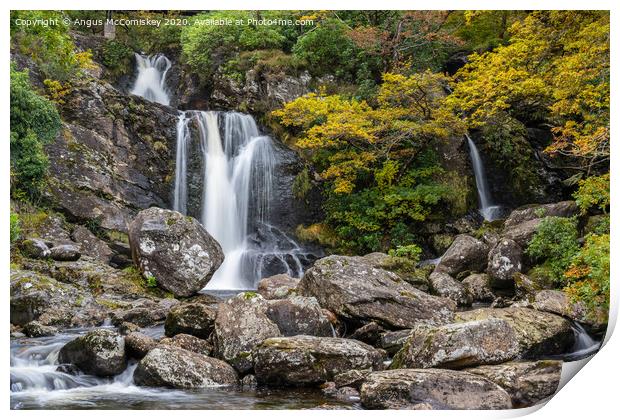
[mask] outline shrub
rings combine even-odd
[[[10,215],[10,242],[11,244],[20,238],[20,234],[21,232],[19,216],[18,214],[11,212]]]
[[[11,124],[10,141],[11,181],[11,192],[17,196],[25,194],[33,198],[39,194],[48,165],[48,161],[43,148],[44,144],[51,142],[56,136],[61,126],[61,122],[59,114],[51,101],[35,93],[31,88],[27,72],[16,71],[12,65],[10,73],[10,120]]]
[[[574,193],[574,197],[578,206],[583,214],[587,213],[591,208],[597,208],[605,213],[609,207],[610,203],[610,174],[608,173],[601,176],[593,176],[579,182],[579,189]]]
[[[548,267],[556,282],[560,284],[564,283],[564,273],[568,268],[573,258],[579,250],[577,226],[576,222],[573,218],[551,217],[547,217],[542,221],[538,230],[529,243],[526,251],[527,255],[545,263]]]
[[[417,263],[422,253],[422,249],[416,244],[410,244],[412,245],[399,246],[395,249],[391,249],[388,253],[390,256],[395,257],[405,258]]]
[[[124,43],[117,40],[109,40],[102,46],[102,61],[105,66],[109,68],[112,72],[117,73],[125,72],[130,68],[131,62],[134,52],[129,46]]]
[[[572,258],[570,266],[565,275],[569,283],[565,289],[573,301],[583,302],[586,307],[586,316],[591,322],[606,324],[608,320],[610,276],[610,234],[591,234],[586,237],[585,244],[577,254]]]

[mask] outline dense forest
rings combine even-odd
[[[585,325],[599,335],[608,321],[610,268],[610,16],[604,11],[298,11],[210,11],[200,12],[12,11],[11,19],[10,121],[11,269],[44,273],[64,283],[72,271],[33,264],[33,247],[42,231],[72,230],[69,241],[80,242],[80,230],[113,267],[113,286],[98,278],[109,269],[79,267],[79,284],[85,281],[97,304],[117,313],[123,306],[105,295],[131,284],[131,294],[163,300],[190,296],[164,286],[164,280],[138,264],[129,221],[150,207],[173,208],[171,196],[179,170],[179,129],[204,129],[210,116],[199,111],[233,111],[253,116],[261,132],[273,137],[288,163],[274,167],[281,202],[273,205],[283,221],[282,237],[306,245],[314,254],[303,267],[313,273],[331,256],[386,256],[377,267],[393,272],[415,287],[467,307],[478,300],[473,289],[462,289],[470,278],[488,273],[491,291],[479,299],[501,309],[528,300],[537,313],[555,313]],[[171,103],[150,104],[131,94],[139,57],[165,57],[167,64],[163,78]],[[481,183],[472,170],[472,146],[485,163],[485,179],[500,216],[489,218],[479,212]],[[539,291],[560,291],[581,315],[563,309],[546,311],[537,300]],[[328,306],[351,332],[368,322],[362,315],[341,314]],[[459,247],[481,247],[472,258],[483,263],[446,262],[454,252],[471,255]],[[412,326],[369,316],[384,332]],[[261,370],[237,366],[239,355],[233,361],[221,356],[241,374]],[[103,24],[110,15],[119,22],[110,36]],[[408,364],[404,346],[392,365]],[[310,293],[312,276],[303,275],[304,293]],[[259,229],[250,240],[258,242],[268,234]],[[23,25],[27,21],[72,23]],[[324,306],[319,286],[312,294]],[[111,159],[98,158],[103,149]]]

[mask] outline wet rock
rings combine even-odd
[[[444,298],[431,296],[418,290],[402,280],[395,274],[372,266],[358,258],[333,255],[317,261],[304,275],[298,287],[300,294],[307,296],[315,296],[322,307],[327,309],[344,319],[360,323],[374,322],[390,328],[408,328],[420,323],[445,323],[453,319],[455,306],[451,300]]]
[[[432,292],[437,295],[451,299],[456,302],[460,306],[470,306],[472,302],[472,296],[467,288],[461,283],[452,278],[449,274],[441,272],[433,272],[429,277]]]
[[[222,262],[224,258],[221,247],[195,218],[185,216],[177,212],[154,207],[140,212],[129,226],[129,237],[134,260],[145,277],[154,277],[160,287],[173,293],[177,296],[190,296],[203,289]]]
[[[113,376],[119,374],[125,370],[127,363],[125,348],[125,342],[122,336],[110,330],[101,329],[99,330],[94,330],[69,342],[62,347],[59,353],[58,359],[60,364],[67,363],[76,365],[79,369],[85,373],[101,376]]]
[[[379,347],[387,351],[388,354],[392,356],[398,352],[406,342],[412,332],[412,329],[407,329],[403,330],[395,331],[390,331],[382,334],[381,339],[379,343]]]
[[[345,387],[338,388],[333,396],[338,400],[345,402],[355,402],[360,400],[360,395],[358,390],[354,388],[345,386]]]
[[[526,407],[534,405],[545,399],[554,395],[558,388],[560,380],[562,368],[562,362],[555,360],[541,360],[530,362],[511,362],[493,366],[483,366],[467,369],[466,371],[486,378],[497,384],[507,391],[511,397],[515,407]]]
[[[56,372],[59,372],[67,374],[72,376],[76,376],[80,374],[80,370],[75,365],[71,364],[61,364],[56,368]]]
[[[490,277],[486,274],[471,274],[462,281],[462,285],[468,290],[474,302],[492,302],[496,297],[493,292],[490,286]]]
[[[253,352],[255,374],[259,383],[279,386],[283,385],[304,386],[319,384],[333,380],[336,375],[354,369],[380,369],[382,364],[382,353],[368,345],[355,340],[327,337],[296,336],[290,337],[267,338]]]
[[[77,261],[81,257],[81,253],[77,247],[69,244],[62,245],[57,245],[50,249],[50,257],[57,261]]]
[[[238,378],[234,369],[223,361],[177,347],[161,345],[150,351],[139,363],[134,373],[134,382],[140,386],[163,387],[184,389],[203,388],[218,385],[234,385],[238,383]]]
[[[329,320],[323,313],[315,297],[293,297],[288,299],[272,300],[268,301],[266,313],[267,317],[278,326],[281,335],[286,336],[304,335],[323,336],[333,336],[333,331]]]
[[[165,320],[172,307],[178,304],[178,301],[174,299],[153,299],[141,298],[129,302],[129,306],[122,309],[113,310],[111,318],[114,325],[120,325],[124,322],[130,322],[141,327],[146,327],[158,324]]]
[[[126,351],[128,356],[138,359],[142,359],[149,351],[157,346],[157,342],[152,338],[143,333],[137,332],[132,332],[124,337]]]
[[[256,388],[257,384],[257,380],[255,376],[255,375],[250,374],[245,376],[244,376],[241,382],[242,386],[245,388]]]
[[[160,344],[165,345],[182,348],[186,350],[205,355],[206,356],[211,356],[212,354],[213,348],[210,343],[206,340],[201,339],[191,335],[181,333],[175,335],[171,338],[167,337],[160,340]]]
[[[383,333],[385,333],[385,329],[381,327],[381,326],[374,322],[371,322],[353,331],[355,332],[348,338],[357,340],[376,347],[376,345],[380,340]]]
[[[510,395],[499,386],[483,377],[466,372],[436,369],[398,369],[371,373],[360,389],[361,403],[364,408],[375,409],[409,409],[424,404],[421,408],[448,409],[507,409],[512,407]]]
[[[514,240],[502,238],[489,253],[488,258],[488,263],[487,272],[491,279],[493,287],[498,288],[509,288],[514,286],[513,276],[522,270],[522,262],[523,250]]]
[[[223,303],[219,304],[215,321],[213,340],[214,344],[214,355],[230,363],[239,373],[246,373],[250,371],[253,365],[252,356],[252,350],[265,339],[271,337],[277,337],[281,335],[278,327],[266,314],[268,306],[266,300],[256,293],[246,292],[238,295]]]
[[[464,271],[473,271],[478,272],[483,271],[486,265],[486,261],[489,250],[488,246],[484,243],[468,235],[461,234],[457,236],[452,244],[445,253],[436,267],[434,271],[446,273],[452,276],[454,276]]]
[[[258,288],[257,292],[263,296],[266,300],[281,299],[291,296],[300,280],[292,277],[286,274],[278,274],[276,275],[262,279],[258,284]]]
[[[519,346],[519,355],[524,358],[541,357],[557,354],[561,354],[569,350],[574,342],[574,335],[569,321],[557,315],[528,308],[511,307],[507,308],[484,308],[458,313],[457,320],[462,321],[482,320],[492,318],[505,320],[514,329]]]
[[[445,325],[440,327],[431,327],[421,326],[414,329],[403,347],[395,356],[390,368],[396,369],[403,368],[428,368],[432,367],[445,368],[460,368],[485,364],[495,364],[511,360],[519,355],[519,347],[515,333],[511,327],[506,321],[498,319],[488,319],[484,320]]]
[[[216,311],[209,306],[198,303],[187,303],[175,306],[168,314],[165,323],[165,334],[170,337],[182,333],[192,335],[207,340],[213,331],[216,315]]]
[[[508,218],[506,219],[504,224],[506,228],[515,226],[531,220],[552,216],[561,217],[571,217],[577,214],[579,209],[574,201],[562,201],[562,202],[547,204],[526,206],[512,211]]]
[[[19,247],[22,253],[26,256],[32,258],[39,259],[48,258],[50,255],[50,251],[47,245],[43,240],[36,238],[31,238],[23,240]]]
[[[119,328],[119,333],[124,336],[128,335],[134,332],[139,332],[141,328],[137,325],[133,323],[129,322],[123,322],[119,325],[118,330]]]
[[[23,326],[23,332],[26,336],[31,337],[39,337],[52,336],[57,334],[58,332],[57,328],[50,326],[44,325],[37,321],[32,321]]]
[[[334,380],[336,388],[349,387],[359,390],[362,384],[370,373],[372,370],[362,370],[354,369],[335,375]]]

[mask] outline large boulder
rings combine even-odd
[[[267,301],[258,294],[250,292],[241,293],[218,306],[217,315],[215,322],[213,339],[214,343],[214,355],[230,363],[239,373],[246,373],[250,371],[253,365],[252,356],[252,350],[265,339],[272,337],[277,337],[281,335],[279,328],[266,314],[268,306]]]
[[[578,302],[572,302],[569,296],[565,292],[558,290],[541,290],[535,294],[532,305],[535,309],[556,314],[581,322],[585,321],[584,317],[585,309],[583,305]]]
[[[487,272],[491,278],[493,287],[500,288],[509,288],[514,286],[513,276],[522,270],[522,260],[523,252],[521,246],[511,239],[502,238],[488,254],[488,261]]]
[[[537,231],[543,219],[542,218],[532,219],[519,224],[510,226],[505,228],[501,236],[505,239],[509,239],[515,242],[523,248],[526,248],[534,235]]]
[[[354,369],[380,369],[382,365],[383,353],[368,345],[355,340],[327,337],[296,336],[294,337],[279,337],[266,339],[253,351],[254,369],[259,383],[279,386],[283,385],[302,386],[318,384],[333,380],[336,375]]]
[[[160,345],[153,349],[141,360],[136,369],[133,377],[136,384],[142,386],[178,388],[182,389],[203,388],[218,385],[234,385],[238,384],[238,377],[234,369],[223,361],[177,347],[165,345]]]
[[[221,247],[196,219],[186,216],[174,211],[154,207],[140,212],[129,226],[129,237],[134,260],[145,277],[151,277],[155,279],[160,287],[182,297],[190,296],[203,289],[224,260],[224,256]]]
[[[506,308],[483,308],[457,313],[457,320],[464,321],[480,320],[494,318],[505,320],[514,329],[519,345],[519,352],[521,357],[527,358],[561,354],[569,350],[574,343],[574,334],[570,322],[560,316],[524,307],[510,307]]]
[[[472,296],[467,288],[461,283],[457,281],[448,274],[441,272],[433,272],[429,277],[431,291],[436,295],[452,299],[454,301],[460,306],[470,306],[472,302]]]
[[[423,403],[434,409],[507,409],[512,407],[510,396],[498,385],[480,376],[460,371],[433,369],[399,369],[370,373],[361,387],[360,393],[362,406],[371,409],[408,409]]]
[[[454,317],[455,304],[450,299],[432,296],[418,290],[402,280],[394,273],[375,268],[360,258],[333,255],[317,261],[304,275],[298,287],[300,294],[307,296],[315,296],[322,307],[327,309],[344,319],[356,323],[366,323],[374,321],[389,328],[410,328],[420,323],[449,323]]]
[[[446,368],[460,368],[485,364],[495,364],[511,360],[519,355],[519,347],[515,333],[509,324],[505,320],[491,319],[446,325],[438,327],[421,326],[414,329],[401,350],[395,356],[390,368],[427,368],[431,367]]]
[[[58,332],[57,328],[50,326],[44,325],[37,321],[32,321],[23,326],[23,333],[28,337],[39,337],[52,336],[57,334]]]
[[[333,337],[333,329],[331,323],[323,313],[315,297],[293,297],[288,299],[270,300],[267,304],[267,317],[277,325],[280,331],[281,335],[286,336],[305,335]]]
[[[279,274],[260,280],[258,284],[258,288],[257,292],[263,296],[264,298],[269,300],[276,299],[282,299],[287,297],[294,293],[296,287],[300,280],[292,277],[286,274]]]
[[[575,201],[562,201],[562,202],[547,204],[525,206],[512,211],[505,221],[504,226],[509,227],[515,226],[530,220],[553,216],[558,217],[571,217],[578,213],[579,210]]]
[[[212,308],[206,305],[199,303],[184,303],[173,307],[168,314],[164,325],[166,336],[171,337],[182,333],[192,335],[207,340],[213,331],[216,315],[216,311]]]
[[[467,369],[466,371],[486,378],[499,385],[510,394],[513,403],[515,407],[526,407],[534,405],[546,398],[550,397],[557,391],[560,380],[562,368],[562,362],[557,360],[539,360],[541,361],[523,362],[510,362],[498,365],[490,366],[483,366]]]
[[[125,342],[123,337],[114,331],[103,329],[94,330],[69,342],[62,347],[58,356],[58,360],[60,364],[72,364],[76,366],[85,373],[101,376],[112,376],[117,375],[124,371],[127,365],[127,360],[125,350]]]
[[[442,257],[434,271],[446,273],[453,276],[465,271],[481,272],[485,267],[487,262],[487,255],[489,251],[488,245],[468,235],[463,234],[457,236],[454,241]]]
[[[69,244],[62,244],[52,247],[50,250],[50,257],[57,261],[77,261],[81,257],[81,253],[77,246]]]

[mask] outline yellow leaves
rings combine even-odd
[[[60,105],[65,104],[64,97],[71,92],[71,86],[68,82],[63,84],[62,82],[55,80],[45,79],[43,83],[47,92],[47,97],[54,102]]]

